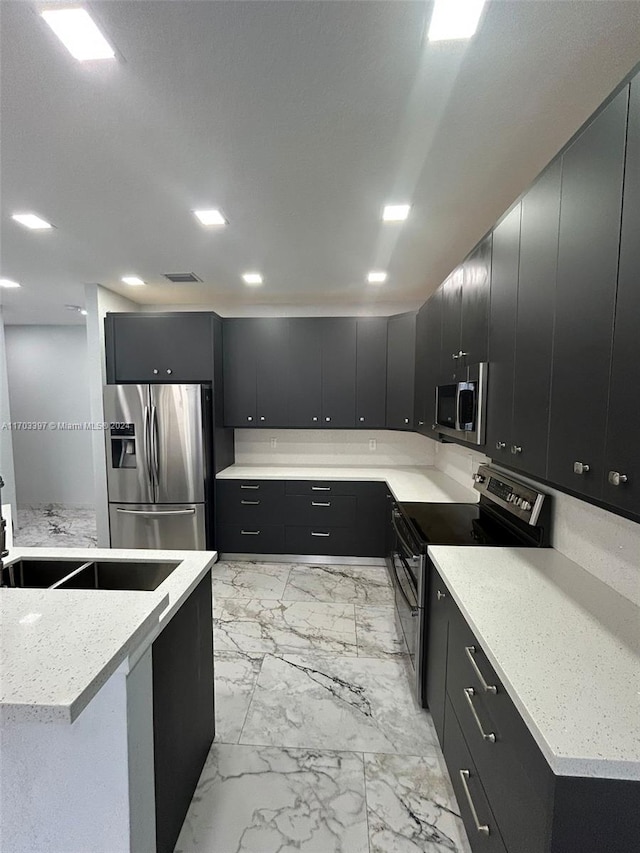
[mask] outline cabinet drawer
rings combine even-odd
[[[356,518],[357,499],[352,496],[339,496],[328,493],[315,492],[311,496],[295,495],[287,495],[285,499],[286,523],[291,526],[302,526],[307,525],[324,527],[328,526],[343,527],[351,527],[355,524]]]
[[[451,607],[447,662],[447,693],[452,705],[498,822],[502,836],[508,849],[524,853],[537,853],[544,849],[548,810],[548,798],[551,794],[553,779],[551,771],[527,727],[482,650],[473,633],[456,607]]]
[[[354,483],[346,481],[345,482],[325,481],[287,481],[285,484],[285,493],[288,495],[305,495],[317,497],[323,495],[355,495]]]
[[[506,848],[470,752],[466,743],[451,703],[447,700],[445,711],[445,722],[443,752],[463,821],[474,853],[508,853]],[[540,847],[538,853],[544,848]]]
[[[278,502],[284,494],[284,481],[272,480],[236,480],[216,479],[216,493],[220,508],[223,502],[228,501],[232,503],[239,500],[260,500],[264,503],[273,501]]]
[[[283,502],[284,494],[284,483],[280,481],[217,481],[217,499],[216,514],[220,524],[260,525],[271,524],[282,524],[284,512]]]
[[[218,528],[218,540],[215,546],[220,553],[254,553],[279,554],[284,552],[284,529],[282,525],[261,525],[221,524]]]
[[[360,556],[360,552],[363,548],[363,544],[355,528],[323,526],[285,526],[285,543],[286,553],[312,555],[343,556]]]

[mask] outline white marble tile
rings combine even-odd
[[[362,759],[359,755],[265,747],[261,748],[233,745],[214,745],[209,755],[175,849],[175,853],[321,853],[369,853]]]
[[[355,605],[355,612],[358,655],[362,657],[381,657],[401,655],[407,655],[408,651],[403,635],[397,624],[395,607],[390,605],[386,606],[363,606]]]
[[[283,596],[284,600],[313,600],[329,602],[352,602],[358,604],[369,604],[373,605],[393,603],[393,589],[385,567],[376,566],[324,565],[293,565]]]
[[[213,590],[215,599],[224,598],[264,598],[281,599],[283,595],[291,567],[291,564],[271,563],[252,561],[226,561],[222,560],[215,564],[213,571]]]
[[[313,656],[265,657],[249,709],[241,738],[241,743],[270,744],[285,746],[419,755],[432,750],[434,735],[429,716],[415,701],[408,687],[403,662],[399,659],[373,659]]]
[[[215,652],[215,693],[216,743],[237,743],[239,739],[264,655],[219,651]]]
[[[57,504],[51,504],[46,506],[18,509],[14,545],[18,547],[97,547],[96,515],[93,509],[72,508]]]
[[[364,755],[368,821],[371,853],[471,853],[452,789],[438,749],[435,745],[432,751],[420,757],[371,754]]]
[[[347,655],[357,655],[354,609],[353,605],[311,602],[290,602],[262,599],[258,600],[229,599],[220,601],[215,620],[216,645],[219,650],[234,650],[247,652],[298,653],[308,651]]]

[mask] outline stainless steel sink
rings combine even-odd
[[[116,561],[47,560],[25,559],[3,567],[2,586],[22,588],[120,590],[154,591],[178,566],[180,562],[163,562],[130,560]]]

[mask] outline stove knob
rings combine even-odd
[[[476,473],[473,478],[476,483],[484,483],[486,478],[482,475],[478,473]]]
[[[513,502],[515,506],[520,507],[522,503],[522,498],[518,496],[515,496]]]
[[[528,501],[524,500],[521,505],[521,509],[528,511],[532,508],[532,504]]]

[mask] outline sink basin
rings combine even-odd
[[[3,586],[12,586],[10,572],[12,567],[16,587],[23,588],[88,589],[154,591],[178,566],[180,562],[164,562],[128,560],[118,561],[93,561],[65,560],[53,561],[24,559],[4,568]]]

